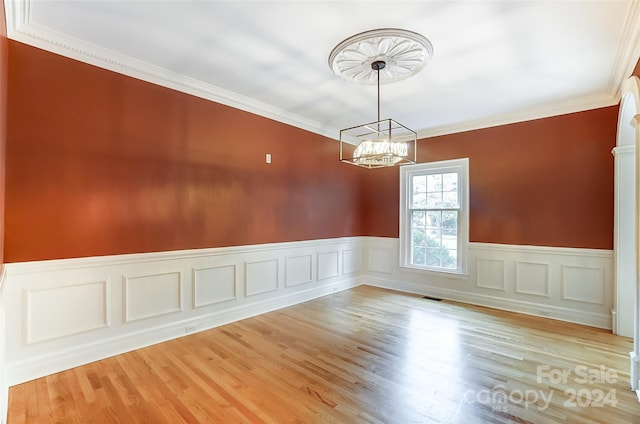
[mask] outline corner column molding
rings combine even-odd
[[[640,79],[632,75],[621,84],[621,100],[618,118],[616,146],[612,152],[615,158],[615,199],[614,232],[615,278],[614,333],[628,336],[632,335],[634,342],[633,350],[630,354],[630,387],[640,396],[640,289],[637,284],[640,280],[640,258],[637,246],[640,239],[640,218],[637,213],[640,199],[640,179],[637,171],[640,167],[640,158],[637,146],[640,140]]]
[[[631,144],[617,146],[611,150],[614,160],[614,252],[615,281],[614,292],[614,304],[612,312],[612,325],[613,333],[627,337],[634,337],[635,306],[636,276],[636,235],[634,230],[636,226],[635,212],[636,208],[636,146]],[[621,120],[619,125],[627,128],[619,129],[619,138],[626,138],[633,137],[638,130],[631,125],[624,125],[625,121]],[[625,131],[626,135],[620,135]]]

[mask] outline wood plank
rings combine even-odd
[[[437,302],[416,296],[362,285],[354,289],[128,353],[12,387],[10,391],[9,424],[32,423],[129,423],[269,423],[350,422],[395,423],[627,423],[639,421],[640,405],[628,385],[630,340],[601,329],[450,302]]]

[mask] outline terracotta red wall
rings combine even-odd
[[[419,162],[470,157],[470,240],[474,242],[608,249],[613,249],[613,215],[614,163],[611,151],[615,144],[618,106],[578,113],[419,140]],[[398,237],[398,169],[389,169],[371,176],[365,181],[365,205],[371,212],[367,224],[368,234]]]
[[[6,224],[4,260],[8,262],[265,243],[362,235],[360,181],[366,171],[337,162],[337,142],[297,128],[52,54],[9,40],[9,102],[6,180]],[[265,153],[272,153],[273,164],[265,165]]]

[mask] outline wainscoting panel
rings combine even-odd
[[[0,317],[6,317],[5,343],[2,352],[3,388],[96,360],[316,298],[360,284],[358,270],[364,269],[360,260],[366,239],[355,237],[247,246],[98,257],[6,264],[2,284]]]
[[[125,319],[127,323],[142,319],[150,318],[181,311],[181,277],[180,272],[172,272],[163,274],[139,276],[135,277],[124,277]]]
[[[591,303],[601,305],[605,302],[605,294],[607,284],[605,274],[607,273],[603,267],[595,268],[563,265],[563,299],[581,302]]]
[[[549,263],[538,263],[532,262],[516,261],[516,293],[534,295],[536,296],[549,297]]]
[[[29,344],[71,335],[108,326],[109,322],[108,315],[108,281],[89,283],[43,289],[30,289],[25,291],[26,331],[27,339],[25,343]],[[50,311],[54,313],[43,314],[42,311]]]
[[[393,274],[394,270],[398,263],[398,250],[390,247],[383,247],[375,245],[371,245],[368,249],[368,271],[379,273]],[[388,239],[391,240],[398,240],[396,239]]]
[[[505,261],[502,259],[477,258],[477,276],[476,274],[477,287],[505,291]]]
[[[342,251],[343,263],[343,274],[350,274],[355,273],[361,271],[361,264],[362,262],[360,249],[345,249]]]
[[[312,255],[303,255],[305,256],[288,257],[286,258],[285,267],[285,287],[292,287],[307,283],[312,282]]]
[[[207,268],[194,268],[193,273],[193,307],[197,308],[237,299],[236,269],[235,265],[222,266]]]
[[[609,329],[612,325],[611,312],[613,304],[613,251],[607,250],[505,245],[481,243],[470,243],[468,260],[469,266],[468,275],[454,275],[403,268],[399,266],[398,253],[399,239],[368,237],[366,245],[369,253],[363,281],[367,284],[522,313],[547,317]],[[382,272],[391,275],[377,275]]]
[[[270,292],[278,290],[278,260],[266,260],[268,261],[252,262],[247,262],[246,267],[245,294],[247,297]]]
[[[338,261],[339,256],[338,251],[333,251],[331,252],[321,252],[317,254],[318,280],[323,280],[338,276],[339,272],[339,268]]]

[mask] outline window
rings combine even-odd
[[[468,158],[404,166],[400,167],[400,246],[401,266],[427,270],[465,274],[468,243]]]

